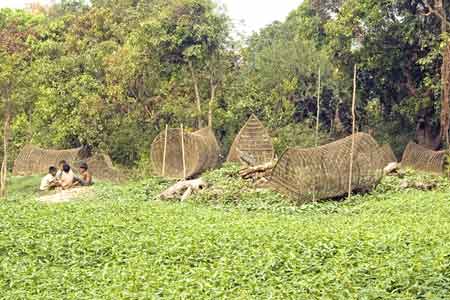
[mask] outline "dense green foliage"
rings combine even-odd
[[[237,167],[229,166],[205,175],[213,185],[208,193],[187,203],[159,202],[155,196],[169,183],[159,179],[151,179],[118,187],[107,185],[96,186],[96,198],[60,205],[37,204],[30,196],[33,190],[29,189],[27,195],[16,195],[17,188],[23,191],[36,179],[14,179],[12,187],[15,200],[0,203],[0,229],[0,288],[4,299],[206,299],[446,299],[450,292],[450,263],[449,258],[450,238],[448,194],[450,190],[448,182],[437,179],[441,186],[432,193],[398,189],[400,178],[388,178],[370,195],[356,197],[350,202],[328,202],[298,207],[274,193],[266,191],[246,191],[246,184],[232,175]],[[226,189],[224,194],[213,189]]]
[[[166,124],[178,127],[182,122],[189,131],[211,124],[226,152],[237,131],[253,112],[269,127],[278,155],[289,146],[314,147],[318,74],[321,69],[320,144],[350,133],[349,107],[353,66],[358,64],[358,129],[373,133],[379,142],[390,142],[398,154],[411,138],[429,146],[442,146],[442,89],[440,81],[443,53],[448,41],[448,32],[442,32],[440,19],[424,3],[435,6],[439,1],[405,0],[305,0],[284,22],[275,22],[244,40],[236,40],[228,15],[211,0],[63,0],[50,7],[25,10],[0,9],[0,122],[11,118],[10,161],[24,144],[31,142],[45,147],[66,148],[88,144],[109,153],[116,162],[141,169],[135,173],[139,180],[119,186],[100,182],[93,189],[96,195],[62,205],[39,204],[35,201],[39,178],[11,178],[8,199],[0,202],[0,299],[410,299],[448,299],[450,292],[450,216],[448,179],[406,173],[406,179],[437,183],[436,190],[425,192],[402,188],[402,178],[388,177],[371,194],[354,196],[351,201],[316,203],[300,206],[276,192],[255,188],[236,175],[240,167],[231,164],[203,175],[211,187],[182,203],[159,201],[158,194],[174,182],[148,176],[150,143]],[[448,0],[444,9],[450,13]]]
[[[0,9],[0,94],[2,100],[0,118],[4,119],[6,109],[12,114],[12,157],[26,143],[31,142],[47,147],[65,148],[88,144],[110,153],[115,161],[130,165],[142,164],[147,160],[150,142],[166,124],[178,126],[182,123],[192,129],[207,125],[210,120],[226,151],[236,133],[251,112],[265,121],[275,138],[277,151],[281,152],[288,146],[314,146],[318,68],[322,74],[322,101],[320,114],[322,143],[349,133],[349,107],[353,64],[358,63],[358,129],[372,132],[380,142],[391,142],[398,153],[416,133],[426,137],[419,142],[438,142],[441,87],[439,79],[442,60],[441,49],[446,39],[440,32],[440,19],[427,10],[422,1],[391,0],[383,2],[371,0],[322,1],[306,0],[283,22],[275,22],[243,41],[232,37],[233,27],[225,11],[209,0],[153,0],[81,1],[60,2],[46,9],[35,6],[32,11]],[[415,132],[420,122],[422,132]]]

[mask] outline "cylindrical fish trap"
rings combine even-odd
[[[339,197],[348,194],[352,141],[351,136],[320,147],[308,149],[289,148],[282,156],[273,170],[269,184],[275,189],[303,203],[308,201]],[[369,191],[378,184],[383,175],[383,161],[380,156],[380,147],[370,135],[363,133],[358,133],[355,137],[355,141],[352,180],[352,191],[356,192]]]
[[[447,158],[449,154],[449,151],[434,151],[417,144],[411,141],[407,146],[404,152],[401,164],[402,164],[402,167],[410,168],[419,171],[432,173],[441,175],[446,173],[445,167],[446,169]]]
[[[152,143],[151,154],[152,165],[154,173],[160,176],[165,176],[171,178],[183,178],[185,172],[186,178],[190,178],[207,170],[215,168],[219,162],[220,149],[216,138],[213,132],[210,128],[204,128],[193,133],[182,132],[182,129],[171,129],[167,130],[167,137],[165,131],[158,135]],[[184,142],[185,161],[183,165],[183,143]],[[184,164],[186,169],[184,171]]]

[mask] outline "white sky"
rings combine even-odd
[[[303,0],[214,0],[221,4],[225,4],[228,12],[239,31],[243,31],[245,33],[250,33],[259,29],[277,20],[283,21],[291,11],[299,6]],[[26,3],[33,2],[48,3],[53,1],[51,0],[0,0],[0,7],[23,8]]]
[[[290,12],[298,7],[304,0],[215,0],[217,2],[225,5],[229,14],[240,31],[244,31],[246,33],[251,33],[252,31],[256,31],[267,25],[277,20],[282,21],[287,17]]]
[[[47,3],[52,2],[49,0],[39,0],[35,1],[25,0],[0,0],[0,7],[20,8],[22,8],[26,5],[25,4],[32,2]]]

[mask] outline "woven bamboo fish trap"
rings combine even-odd
[[[398,160],[390,145],[389,144],[385,144],[381,146],[381,151],[382,157],[384,161],[384,165],[387,166],[389,163],[398,162]]]
[[[334,198],[346,195],[348,191],[352,140],[351,136],[317,148],[307,149],[289,148],[282,156],[273,170],[270,180],[270,184],[274,189],[303,203],[311,201],[315,198],[317,200]],[[363,133],[358,133],[355,137],[355,143],[352,182],[352,191],[356,192],[369,191],[377,185],[383,176],[383,163],[380,157],[380,147],[370,135]]]
[[[71,166],[89,156],[83,147],[65,150],[46,150],[33,145],[26,145],[21,151],[14,162],[13,175],[27,176],[47,173],[50,166],[56,166],[60,160],[66,160]]]
[[[165,131],[159,134],[152,143],[151,152],[151,158],[154,171],[157,175],[180,179],[184,177],[184,173],[182,145],[184,139],[185,158],[186,172],[186,179],[200,174],[207,170],[215,168],[219,163],[220,148],[212,129],[208,128],[204,128],[193,133],[183,132],[183,139],[181,129],[168,129],[166,138]],[[166,141],[165,165],[163,171],[164,153],[165,143]]]
[[[272,140],[267,130],[259,119],[254,115],[252,115],[237,135],[230,149],[227,159],[228,162],[240,162],[240,152],[241,152],[251,157],[255,160],[255,165],[259,165],[264,164],[273,160],[275,154]]]
[[[109,155],[103,153],[95,154],[84,161],[88,164],[89,170],[93,175],[94,180],[98,180],[115,182],[121,182],[127,179],[123,172],[115,168]]]
[[[447,156],[449,155],[449,151],[434,151],[417,144],[411,141],[407,146],[404,152],[401,164],[402,164],[402,167],[410,168],[419,171],[432,173],[441,175],[445,173],[445,171],[447,160]]]
[[[105,154],[101,154],[91,155],[90,151],[83,147],[65,150],[52,150],[42,149],[33,145],[27,145],[21,150],[14,163],[13,174],[16,176],[22,176],[41,175],[47,173],[50,166],[56,166],[62,160],[64,160],[76,170],[81,162],[87,162],[90,171],[93,175],[94,179],[113,181],[120,181],[126,179],[113,165],[110,157]]]

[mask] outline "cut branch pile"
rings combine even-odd
[[[242,168],[239,172],[240,177],[245,180],[251,181],[258,187],[264,187],[268,184],[272,171],[276,164],[275,160],[261,165],[255,166],[247,166]]]

